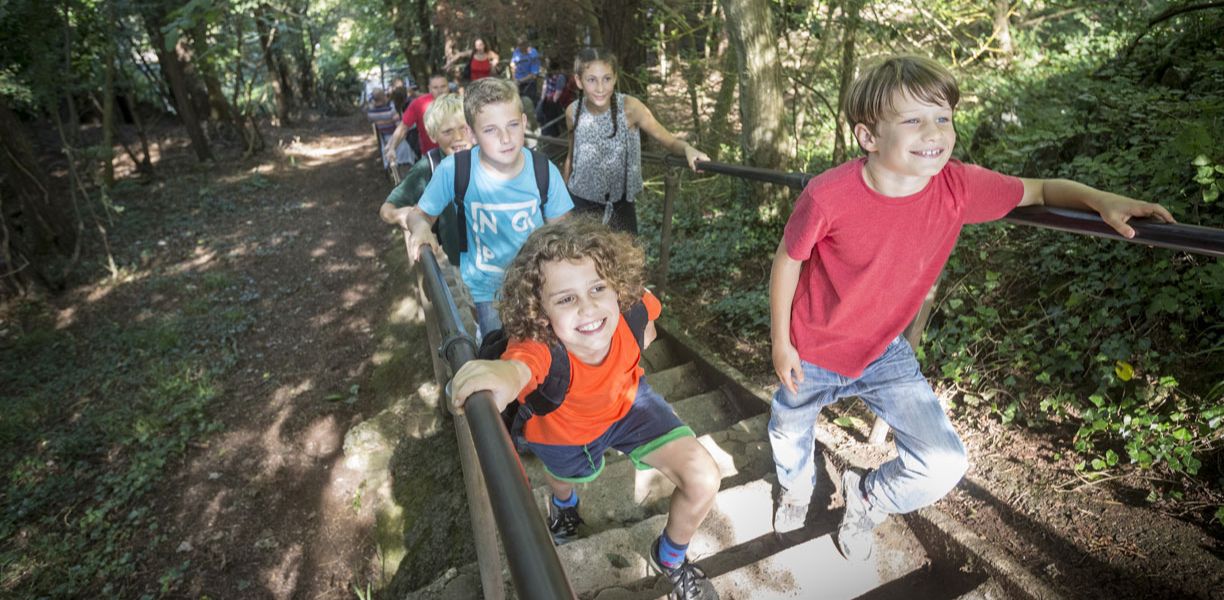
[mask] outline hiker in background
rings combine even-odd
[[[638,469],[656,468],[674,484],[666,525],[648,550],[648,563],[672,583],[671,599],[712,599],[718,596],[702,569],[686,557],[688,545],[713,506],[721,481],[718,465],[668,403],[645,382],[640,353],[655,339],[654,321],[661,314],[661,302],[643,286],[645,255],[628,234],[614,232],[592,218],[573,218],[536,229],[509,266],[502,289],[507,345],[499,360],[475,360],[465,363],[452,379],[452,404],[460,410],[471,393],[489,390],[499,411],[515,402],[547,404],[520,424],[528,448],[543,462],[551,495],[548,503],[548,526],[557,545],[576,539],[581,522],[576,484],[593,481],[604,469],[604,452],[613,448],[627,455]],[[557,398],[550,400],[532,396],[552,376],[553,361],[568,361],[569,382],[545,392]]]
[[[526,36],[521,36],[512,54],[510,66],[512,76],[518,86],[519,94],[531,99],[532,108],[539,102],[539,82],[541,70],[541,57],[537,49],[529,45]]]
[[[379,154],[382,160],[384,169],[389,167],[390,161],[394,160],[398,164],[412,164],[414,157],[410,149],[403,142],[393,147],[390,143],[397,126],[399,116],[384,90],[380,86],[371,90],[371,99],[365,112],[368,120],[373,124],[379,142]]]
[[[396,109],[397,113],[402,115],[403,111],[407,108],[409,101],[408,91],[402,78],[395,78],[389,96]]]
[[[565,129],[564,116],[566,106],[573,100],[568,83],[570,76],[554,59],[548,59],[548,70],[540,103],[537,107],[537,120],[540,125],[542,134],[546,136],[559,137]]]
[[[418,140],[418,147],[413,150],[418,156],[422,156],[437,146],[425,130],[423,118],[425,112],[435,97],[447,93],[447,78],[441,74],[433,74],[428,81],[428,93],[418,97],[410,103],[392,137],[392,142],[396,143],[407,138],[409,130],[415,128]]]
[[[497,53],[487,48],[485,41],[481,38],[477,38],[473,41],[472,48],[459,53],[446,64],[443,70],[449,72],[452,67],[462,64],[460,83],[464,85],[492,75],[496,72],[500,59]]]

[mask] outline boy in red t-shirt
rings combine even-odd
[[[781,385],[772,402],[769,432],[781,493],[773,523],[780,534],[803,526],[815,483],[814,428],[820,409],[846,396],[858,396],[893,428],[898,456],[862,476],[848,469],[841,478],[847,506],[836,539],[840,550],[848,559],[863,560],[871,555],[874,529],[889,513],[906,513],[933,503],[953,488],[967,469],[966,451],[921,371],[912,349],[901,334],[945,264],[963,225],[999,219],[1018,206],[1041,205],[1093,210],[1126,238],[1136,234],[1126,222],[1133,217],[1153,217],[1169,223],[1174,219],[1164,207],[1100,191],[1072,181],[1015,178],[950,159],[956,138],[952,117],[960,95],[954,77],[938,63],[922,57],[893,57],[866,71],[851,87],[845,108],[856,139],[867,155],[827,171],[812,180],[798,198],[774,258],[770,284],[772,360]]]
[[[656,337],[653,322],[661,312],[660,302],[642,286],[644,255],[627,234],[615,233],[591,219],[572,218],[544,225],[531,234],[507,270],[502,289],[501,313],[510,342],[500,361],[469,361],[455,374],[452,384],[454,405],[460,408],[473,392],[491,390],[499,410],[517,399],[522,402],[549,374],[552,344],[561,343],[570,362],[570,385],[563,402],[554,411],[527,419],[522,432],[530,449],[545,464],[550,491],[548,525],[558,545],[575,538],[580,522],[575,483],[590,482],[604,469],[603,453],[611,447],[626,454],[639,469],[656,468],[675,484],[666,527],[650,548],[649,564],[669,577],[675,599],[717,598],[703,571],[684,556],[689,542],[713,506],[721,478],[716,462],[665,400],[647,385],[640,365],[641,351]],[[648,317],[641,348],[623,314],[640,300],[645,306]]]

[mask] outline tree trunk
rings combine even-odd
[[[185,127],[198,160],[202,162],[212,160],[211,150],[192,102],[187,83],[177,52],[173,49],[167,49],[162,31],[164,16],[161,6],[156,6],[144,15],[145,25],[159,60],[162,72],[170,88],[177,112]]]
[[[290,116],[293,106],[292,89],[289,83],[287,73],[280,55],[277,49],[280,45],[277,37],[276,19],[272,15],[272,8],[267,4],[261,4],[255,15],[255,22],[268,75],[268,81],[272,88],[276,106],[276,114],[279,126],[286,126],[291,123]]]
[[[704,149],[714,160],[718,160],[722,141],[728,139],[730,122],[728,118],[739,79],[737,73],[738,56],[734,46],[725,39],[721,45],[723,50],[719,66],[719,70],[722,80],[714,105],[710,119],[711,127],[709,134],[710,143]]]
[[[1009,61],[1013,52],[1013,44],[1010,29],[1009,19],[1011,8],[1011,0],[994,0],[994,17],[993,21],[994,33],[994,37],[998,42],[1002,57],[1003,62]]]
[[[101,109],[102,113],[103,146],[103,186],[108,189],[114,185],[114,161],[113,152],[114,142],[115,86],[116,37],[115,26],[115,0],[106,0],[105,9],[107,15],[104,26],[107,37],[102,41],[104,45],[103,55],[104,65],[103,97]]]
[[[853,82],[855,70],[855,40],[860,21],[859,12],[861,8],[862,0],[846,0],[844,8],[843,48],[840,73],[840,84],[836,120],[837,125],[834,143],[833,160],[834,164],[839,164],[847,160],[847,130],[853,125],[846,122],[845,111],[845,103],[850,87]]]
[[[761,168],[778,169],[782,168],[785,133],[783,124],[784,106],[780,59],[777,53],[777,37],[774,32],[768,0],[721,0],[726,20],[728,33],[736,52],[740,83],[741,143],[747,163]]]
[[[60,277],[52,275],[50,266],[69,254],[77,244],[77,237],[70,211],[63,201],[65,195],[51,193],[46,176],[36,158],[28,140],[32,138],[0,95],[0,203],[0,268],[0,281],[17,292],[26,289],[31,282],[53,289],[60,288]]]
[[[641,76],[646,63],[646,47],[642,43],[642,33],[647,26],[641,0],[624,0],[620,2],[596,2],[597,19],[601,27],[601,36],[605,48],[612,52],[619,60],[622,73],[628,76],[618,79],[618,88],[625,93],[644,98],[646,87],[646,79]]]

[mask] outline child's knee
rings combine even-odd
[[[712,500],[717,494],[721,485],[721,472],[713,457],[703,450],[700,458],[694,461],[690,468],[680,476],[680,485],[685,493],[695,497]]]
[[[962,445],[958,444],[956,446],[944,448],[927,459],[928,468],[925,475],[928,482],[928,488],[936,500],[952,490],[964,476],[968,468],[968,458]]]

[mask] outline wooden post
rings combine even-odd
[[[678,176],[675,168],[668,168],[665,175],[663,218],[661,229],[659,271],[658,275],[659,281],[658,296],[661,300],[667,291],[671,238],[671,232],[675,199],[678,189]]]

